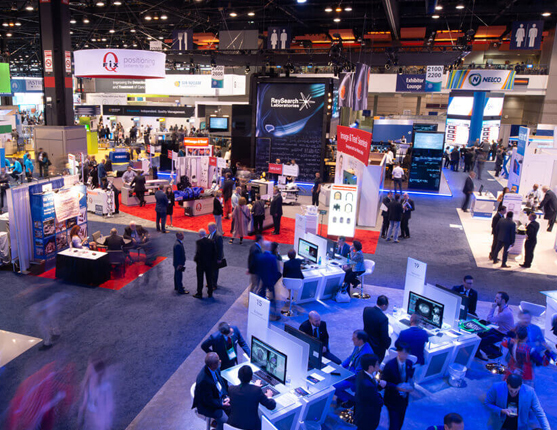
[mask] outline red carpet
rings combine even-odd
[[[121,273],[117,270],[113,271],[110,280],[98,286],[99,287],[118,291],[133,281],[146,272],[166,259],[166,257],[157,257],[152,267],[144,264],[145,255],[140,254],[140,261],[126,266],[125,274],[123,277],[119,277]],[[39,277],[50,279],[55,279],[55,268],[54,268],[43,273]],[[135,260],[136,254],[134,251],[133,257]]]
[[[207,224],[214,221],[214,217],[210,214],[201,216],[191,217],[185,216],[182,208],[178,206],[174,207],[173,226],[179,228],[195,232],[202,228],[207,229]],[[295,219],[282,217],[281,224],[281,231],[280,235],[272,235],[272,228],[265,230],[263,236],[270,241],[275,241],[282,244],[294,244]],[[364,253],[371,254],[375,253],[380,233],[375,231],[356,229],[356,237],[362,244]],[[120,204],[120,211],[147,220],[155,222],[156,216],[154,208],[154,203],[141,208],[137,206],[128,207]],[[223,219],[223,229],[226,236],[230,237],[231,220]],[[326,236],[327,229],[327,225],[320,225],[318,233]],[[286,252],[282,248],[281,252]]]

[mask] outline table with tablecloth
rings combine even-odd
[[[109,257],[107,253],[85,249],[68,249],[58,253],[56,257],[56,278],[62,279],[67,282],[90,285],[100,285],[110,279],[110,266]]]

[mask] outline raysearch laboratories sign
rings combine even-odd
[[[452,89],[479,90],[512,90],[514,86],[515,71],[493,70],[462,70],[451,72],[448,82],[447,88]]]
[[[166,55],[160,52],[139,50],[107,49],[95,49],[93,50],[74,51],[75,73],[76,77],[99,78],[117,78],[130,79],[137,78],[142,79],[165,78],[165,67]]]
[[[270,101],[271,103],[271,108],[295,108],[301,111],[305,109],[309,109],[315,102],[310,95],[306,95],[300,92],[300,98],[296,98],[288,99],[283,97],[281,98],[277,98],[271,97]]]

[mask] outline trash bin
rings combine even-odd
[[[449,366],[449,384],[455,387],[459,387],[462,385],[463,379],[466,373],[467,368],[460,364],[454,363]]]

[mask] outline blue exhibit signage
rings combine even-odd
[[[426,74],[398,74],[397,77],[396,92],[425,92]]]
[[[521,126],[520,125],[519,131],[517,147],[517,152],[522,156],[524,156],[526,147],[528,145],[529,135],[529,128]]]

